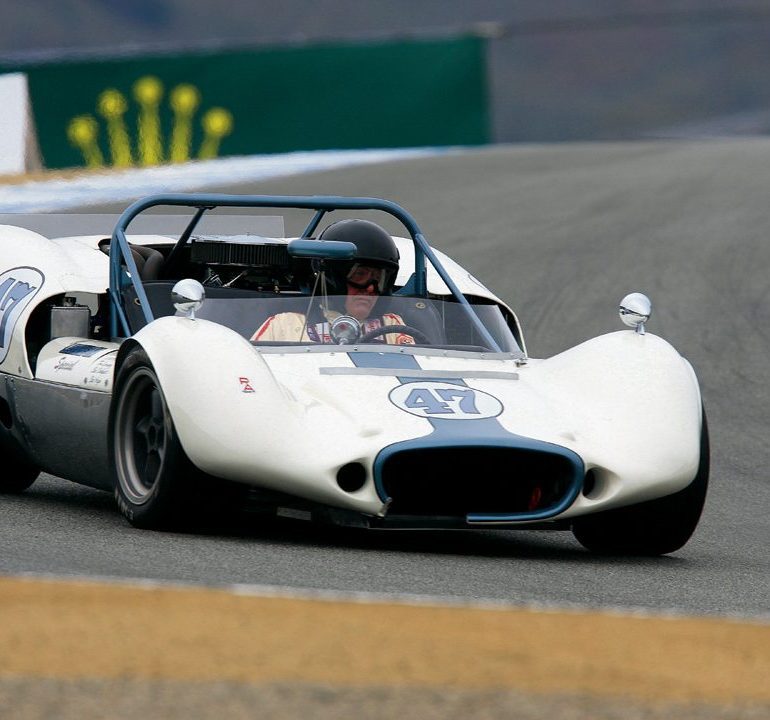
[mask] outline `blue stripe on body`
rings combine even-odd
[[[455,446],[513,448],[560,455],[567,459],[574,468],[572,485],[569,491],[557,505],[532,512],[505,514],[468,514],[465,519],[469,522],[502,522],[543,520],[561,513],[572,504],[580,491],[585,473],[584,463],[576,453],[562,446],[517,435],[506,430],[496,418],[486,418],[475,420],[453,420],[425,417],[434,430],[429,436],[393,444],[382,449],[375,459],[374,467],[375,487],[380,498],[385,502],[389,500],[381,482],[382,467],[389,457],[401,451],[423,448],[442,448]],[[405,369],[421,369],[416,357],[410,354],[369,352],[354,352],[348,354],[355,367]],[[396,377],[401,384],[417,381],[426,382],[431,378],[411,378],[405,373]],[[435,378],[436,382],[449,383],[468,387],[463,379]]]
[[[409,354],[377,352],[372,352],[349,352],[348,356],[356,367],[367,368],[408,369],[421,369],[414,355]]]

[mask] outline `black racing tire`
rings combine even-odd
[[[134,527],[155,530],[185,528],[201,520],[203,504],[202,493],[205,477],[188,459],[179,441],[167,403],[154,369],[146,353],[139,347],[128,354],[117,373],[109,424],[109,453],[116,501],[122,514]]]
[[[17,447],[13,446],[10,441],[6,443],[0,442],[0,455],[3,459],[0,469],[0,494],[18,494],[29,488],[35,482],[41,471],[28,461]]]
[[[684,546],[692,535],[700,519],[707,493],[710,464],[709,436],[705,412],[703,412],[699,466],[696,475],[690,484],[680,491],[671,495],[636,505],[578,518],[573,522],[572,531],[577,540],[587,549],[598,554],[632,556],[657,556],[673,552]]]

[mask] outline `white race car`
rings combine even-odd
[[[621,302],[620,314],[629,328],[597,337],[548,359],[529,359],[515,312],[468,272],[429,245],[411,215],[390,201],[366,198],[205,195],[163,195],[136,202],[119,217],[110,237],[102,216],[2,216],[0,228],[0,492],[21,492],[42,472],[113,492],[123,514],[135,526],[157,529],[204,518],[226,498],[281,516],[371,528],[569,528],[586,548],[600,553],[663,554],[684,546],[698,523],[707,490],[709,466],[708,433],[694,369],[667,342],[644,330],[651,308],[645,295],[631,294]],[[363,250],[355,234],[316,232],[334,210],[369,215],[375,210],[406,228],[405,238],[392,238],[401,260],[379,263]],[[312,217],[300,237],[285,239],[282,218],[264,215],[264,208],[312,210]],[[376,306],[372,318],[351,308],[346,283]],[[145,212],[157,206],[182,207],[185,216]],[[245,216],[215,210],[231,207],[247,208]]]

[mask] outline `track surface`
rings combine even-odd
[[[254,528],[246,519],[233,529],[198,535],[141,532],[130,528],[118,515],[109,496],[44,476],[22,497],[2,497],[0,572],[163,579],[211,585],[239,583],[382,593],[417,593],[439,596],[592,607],[614,606],[695,613],[765,616],[770,612],[770,488],[767,441],[770,413],[770,252],[767,189],[770,176],[770,142],[760,140],[705,144],[634,144],[499,148],[291,178],[245,187],[217,189],[241,192],[370,195],[393,198],[412,212],[433,244],[452,255],[515,307],[522,321],[531,356],[547,357],[597,334],[618,329],[617,302],[627,292],[638,289],[651,295],[655,311],[648,330],[669,339],[694,365],[701,381],[712,434],[712,487],[702,522],[690,544],[672,556],[651,560],[596,558],[583,551],[568,533],[362,533],[289,524]],[[644,392],[644,378],[629,378],[629,392]]]

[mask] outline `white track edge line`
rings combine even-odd
[[[71,583],[95,586],[101,585],[151,591],[156,590],[193,590],[225,592],[234,596],[294,600],[401,606],[505,611],[516,610],[548,614],[584,614],[647,619],[676,620],[688,619],[701,620],[719,620],[741,624],[770,625],[770,613],[747,614],[735,613],[703,613],[695,614],[674,608],[653,609],[636,606],[598,606],[540,601],[508,601],[490,598],[470,598],[423,594],[328,590],[317,588],[298,588],[287,586],[237,583],[201,584],[183,581],[111,576],[24,572],[8,574],[0,572],[0,580],[36,580],[53,583]]]

